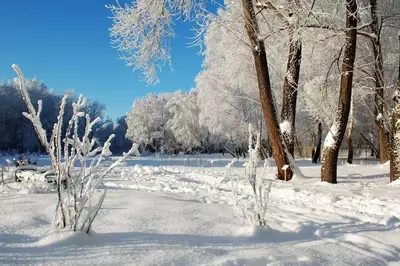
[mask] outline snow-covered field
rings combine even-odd
[[[356,161],[353,166],[341,162],[338,168],[339,184],[333,185],[319,182],[320,165],[313,165],[307,160],[297,161],[304,174],[316,178],[285,183],[274,179],[273,172],[267,173],[272,183],[267,215],[267,228],[262,230],[244,226],[243,219],[235,215],[231,178],[244,177],[243,161],[236,163],[234,168],[228,169],[224,167],[231,161],[229,157],[142,157],[116,169],[106,180],[102,188],[108,188],[107,196],[93,227],[95,232],[88,236],[81,234],[70,235],[49,233],[56,202],[56,193],[28,194],[20,193],[20,185],[13,182],[9,177],[0,195],[0,265],[37,264],[70,265],[275,265],[400,265],[400,183],[388,184],[388,166],[382,166],[373,161]],[[252,191],[246,182],[240,182],[238,198],[245,202]],[[4,164],[4,158],[0,158],[0,162]]]

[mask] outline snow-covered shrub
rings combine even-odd
[[[243,180],[245,184],[249,184],[251,188],[251,198],[250,203],[247,198],[238,194],[240,178],[235,178],[231,177],[231,181],[233,185],[233,191],[235,199],[235,210],[237,214],[252,224],[264,227],[266,226],[266,217],[267,205],[271,188],[271,182],[267,180],[267,175],[273,171],[269,166],[267,158],[265,159],[262,173],[258,173],[260,158],[260,138],[258,135],[254,144],[251,124],[249,124],[249,142],[248,153],[249,157],[248,162],[245,163],[245,180]]]
[[[96,189],[102,183],[105,176],[114,168],[121,163],[131,154],[139,155],[137,144],[133,145],[131,149],[115,162],[110,165],[106,158],[111,157],[110,146],[114,135],[109,136],[103,146],[98,145],[97,141],[92,135],[93,126],[101,120],[98,118],[92,120],[85,110],[88,100],[80,95],[76,102],[72,104],[72,116],[67,125],[67,128],[63,128],[64,112],[68,101],[69,94],[64,95],[61,101],[57,122],[53,125],[53,130],[49,138],[41,123],[40,117],[42,109],[42,102],[38,101],[36,110],[32,103],[25,85],[25,80],[21,71],[18,66],[12,65],[19,77],[16,82],[28,109],[23,115],[31,121],[40,141],[48,153],[52,168],[55,170],[57,181],[57,187],[58,201],[53,223],[54,229],[69,229],[75,231],[82,231],[89,232],[92,224],[105,198],[106,190],[102,193],[97,203],[93,200]],[[66,190],[62,191],[63,182],[66,182],[67,186]],[[84,126],[83,133],[80,126]]]
[[[43,193],[54,189],[54,185],[51,184],[46,181],[48,180],[37,178],[33,178],[31,179],[25,179],[21,181],[20,185],[21,189],[19,192],[21,194],[34,194]]]

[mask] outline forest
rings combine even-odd
[[[177,92],[172,94],[149,95],[141,99],[136,99],[127,118],[127,136],[153,151],[166,152],[191,151],[196,150],[213,152],[225,150],[235,156],[246,156],[247,124],[251,123],[256,132],[261,132],[263,155],[272,155],[277,165],[279,179],[283,177],[282,166],[290,164],[293,171],[296,167],[293,158],[295,151],[311,147],[313,162],[322,161],[321,180],[336,183],[336,167],[340,149],[347,149],[347,162],[352,163],[355,148],[369,148],[382,164],[391,161],[391,180],[398,179],[397,126],[398,97],[400,90],[399,52],[400,2],[390,0],[380,1],[306,1],[237,1],[213,2],[221,6],[213,15],[203,1],[186,1],[181,6],[174,1],[156,2],[145,5],[109,6],[114,15],[111,31],[112,41],[121,54],[121,58],[135,70],[141,70],[149,85],[158,82],[157,70],[166,61],[171,60],[168,39],[173,36],[171,17],[175,16],[197,23],[193,44],[201,46],[204,57],[203,68],[196,78],[196,86],[188,93]],[[145,12],[153,15],[144,18],[139,15]],[[159,17],[158,9],[169,14]]]

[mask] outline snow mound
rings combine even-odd
[[[398,179],[394,181],[389,184],[388,185],[388,186],[392,186],[395,187],[400,186],[400,179]]]
[[[43,237],[37,242],[33,246],[41,247],[58,245],[67,246],[73,245],[74,246],[79,246],[86,245],[94,241],[96,241],[95,232],[91,231],[89,235],[84,232],[59,231],[50,231],[48,234]]]
[[[295,257],[297,256],[288,256],[282,260],[282,258],[275,258],[273,255],[268,257],[248,258],[245,257],[241,258],[229,259],[223,262],[219,262],[213,265],[230,266],[272,266],[291,265],[304,266],[313,265],[317,265],[310,261],[307,257],[303,256]]]
[[[133,172],[138,175],[161,175],[172,174],[175,173],[169,170],[164,167],[158,166],[147,166],[135,165],[133,169]]]

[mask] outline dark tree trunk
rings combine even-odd
[[[320,122],[318,122],[317,139],[316,144],[315,153],[312,160],[312,163],[318,163],[320,160],[321,154],[322,136],[322,123]]]
[[[324,148],[321,171],[321,181],[325,181],[331,183],[337,183],[337,167],[338,153],[345,134],[347,124],[351,105],[352,88],[354,64],[356,52],[357,30],[357,5],[356,0],[346,0],[346,25],[347,29],[346,34],[346,39],[341,73],[339,99],[338,108],[334,122],[327,137],[328,145]]]
[[[353,160],[353,153],[352,138],[352,134],[349,134],[347,138],[347,144],[348,150],[347,163],[352,164]]]
[[[347,163],[352,164],[353,160],[353,151],[352,138],[354,125],[353,112],[353,107],[354,101],[351,101],[351,108],[349,120],[347,131],[347,146],[348,150],[347,159]]]
[[[392,114],[390,120],[391,127],[390,128],[391,132],[390,137],[390,182],[400,179],[400,137],[399,139],[400,133],[400,55],[399,57],[399,70],[398,76],[397,87],[393,98],[394,102],[394,106]],[[399,44],[400,42],[400,35],[399,37]]]
[[[268,65],[264,42],[258,38],[259,30],[258,24],[256,18],[256,14],[252,0],[242,0],[245,19],[245,27],[253,49],[253,54],[257,76],[260,99],[261,104],[268,131],[269,138],[272,149],[274,159],[276,163],[278,172],[278,178],[283,180],[285,175],[284,171],[281,169],[285,165],[289,165],[289,159],[286,153],[278,122],[276,110],[274,103],[270,80]],[[290,168],[287,172],[287,179],[290,180],[293,174]]]
[[[302,45],[300,40],[293,40],[293,30],[289,28],[289,53],[287,65],[287,72],[285,76],[283,88],[283,95],[281,117],[281,122],[287,121],[290,125],[290,132],[282,132],[285,140],[288,151],[293,157],[294,155],[295,122],[296,112],[297,92],[300,72],[302,49]]]
[[[314,132],[312,135],[312,144],[311,159],[313,163],[314,163],[313,159],[315,155],[316,149],[316,137]]]
[[[397,99],[391,117],[391,132],[390,145],[391,143],[390,152],[391,159],[390,162],[390,182],[392,182],[400,178],[400,139],[399,140],[398,136],[400,133],[400,99]],[[399,94],[400,93],[400,89],[398,89]]]
[[[375,81],[374,104],[375,102],[375,120],[378,128],[378,132],[380,159],[381,163],[386,163],[389,159],[388,148],[388,144],[389,132],[385,129],[384,122],[383,114],[384,110],[384,78],[383,65],[382,52],[380,40],[380,24],[378,15],[377,10],[377,0],[370,0],[371,12],[371,17],[372,21],[371,28],[372,33],[375,35],[375,38],[371,38],[373,47],[374,57]]]

